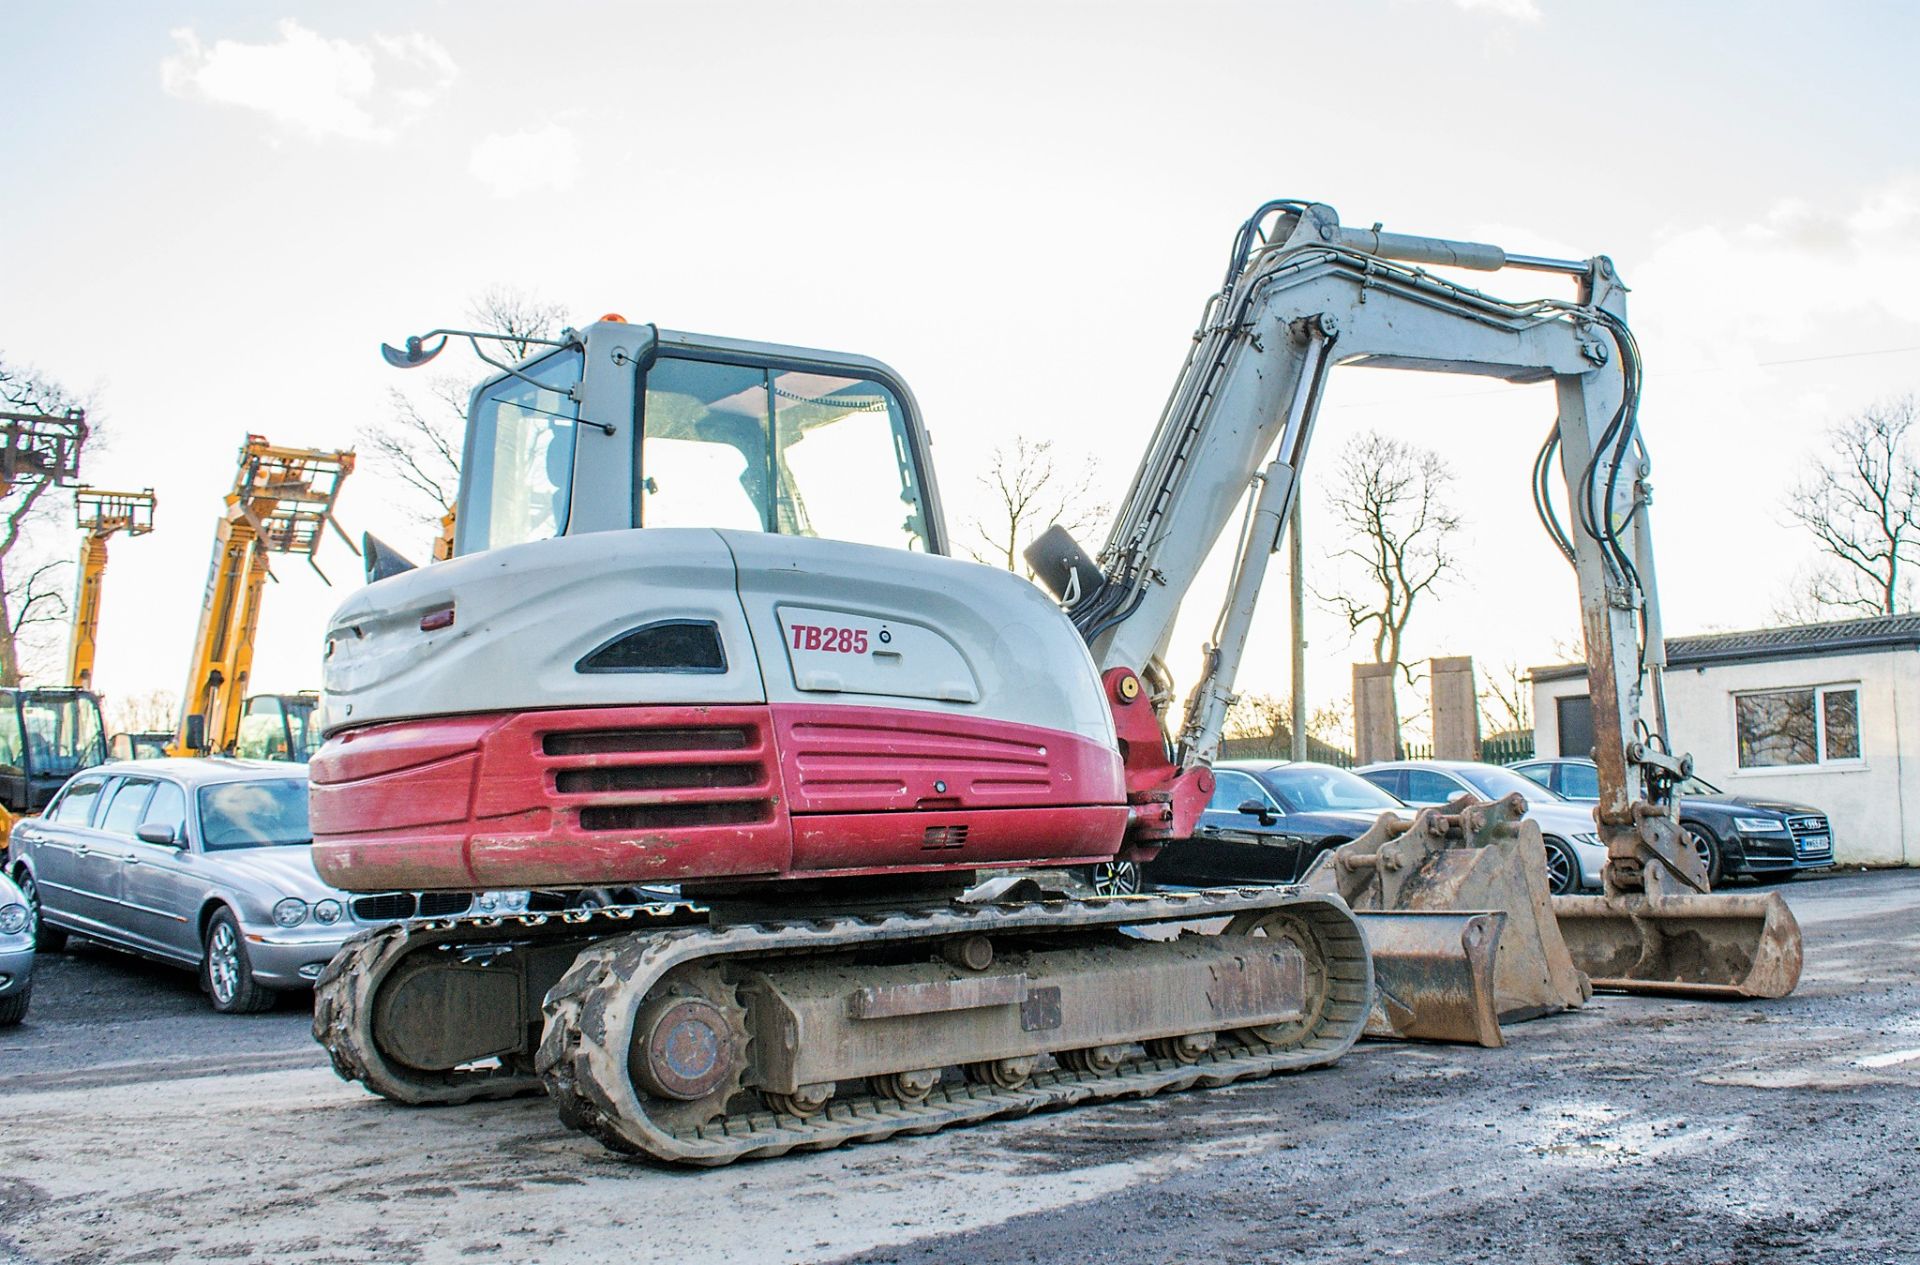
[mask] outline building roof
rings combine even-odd
[[[1670,638],[1666,642],[1669,669],[1694,668],[1733,663],[1808,658],[1865,651],[1920,646],[1920,614],[1908,613],[1830,622]],[[1586,672],[1584,664],[1563,664],[1533,668],[1534,681],[1552,681],[1574,678]]]

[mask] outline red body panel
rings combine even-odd
[[[861,706],[640,706],[437,718],[352,729],[331,739],[310,764],[316,863],[325,879],[351,890],[569,886],[835,875],[1089,861],[1113,856],[1130,817],[1118,753],[1075,734],[941,714]]]

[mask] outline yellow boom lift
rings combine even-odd
[[[234,753],[242,738],[243,716],[277,717],[287,740],[282,744],[268,741],[255,753],[302,760],[289,718],[310,714],[313,695],[246,696],[265,581],[272,577],[270,554],[302,555],[311,563],[329,524],[352,551],[359,553],[333,515],[340,485],[354,467],[353,451],[278,447],[260,435],[248,435],[240,453],[235,481],[218,522],[206,593],[185,689],[181,719],[168,755],[186,756]],[[304,722],[299,744],[304,746]]]
[[[108,557],[108,542],[114,534],[143,535],[152,530],[156,496],[150,487],[139,492],[118,492],[83,486],[75,489],[76,524],[84,536],[80,560],[79,579],[70,635],[67,684],[74,689],[91,689],[100,611],[101,590]]]

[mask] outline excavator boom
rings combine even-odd
[[[355,466],[352,451],[278,447],[259,435],[248,435],[240,451],[235,480],[217,524],[212,560],[185,690],[179,726],[167,754],[181,756],[230,753],[239,738],[264,586],[272,576],[270,558],[275,554],[305,557],[311,564],[329,525],[357,555],[358,549],[337,522],[334,511],[341,484]]]

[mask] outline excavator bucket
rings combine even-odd
[[[1779,998],[1796,987],[1802,966],[1802,940],[1798,925],[1780,893],[1708,894],[1704,869],[1665,811],[1636,808],[1633,859],[1625,872],[1638,875],[1640,891],[1609,890],[1605,896],[1566,896],[1554,898],[1553,909],[1574,962],[1592,978],[1593,987],[1610,991],[1719,998]]]
[[[1490,1009],[1497,1022],[1514,1022],[1583,1005],[1591,990],[1586,978],[1575,966],[1553,915],[1543,841],[1535,824],[1524,820],[1525,802],[1517,795],[1492,803],[1476,803],[1463,797],[1443,809],[1425,809],[1410,822],[1385,814],[1367,834],[1322,856],[1303,879],[1310,888],[1343,896],[1370,930],[1377,979],[1401,984],[1396,999],[1409,1015],[1393,1029],[1475,1034],[1432,1039],[1467,1039],[1486,1044],[1481,1023],[1459,1023],[1460,993],[1454,983],[1472,974],[1474,956],[1484,948],[1467,945],[1464,933],[1455,944],[1456,965],[1444,974],[1435,966],[1438,938],[1429,930],[1423,944],[1407,946],[1412,933],[1374,932],[1370,915],[1414,912],[1457,916],[1494,913],[1504,915],[1491,946],[1491,974],[1483,970],[1474,987],[1487,996],[1472,1003]]]
[[[1491,1048],[1504,1046],[1496,1005],[1493,964],[1506,915],[1499,913],[1402,912],[1357,913],[1374,963],[1376,992],[1364,1035],[1378,1039],[1400,1039],[1476,1044]]]

